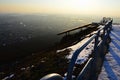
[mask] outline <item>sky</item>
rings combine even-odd
[[[93,15],[110,16],[120,16],[120,8],[119,10],[120,6],[120,0],[0,0],[0,13],[42,13],[59,14],[78,14]]]

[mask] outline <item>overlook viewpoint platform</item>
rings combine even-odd
[[[113,25],[110,35],[111,39],[110,48],[109,46],[109,51],[106,55],[104,61],[101,72],[98,78],[98,80],[120,80],[120,25]]]
[[[90,37],[83,45],[77,48],[73,54],[71,60],[70,58],[69,68],[68,66],[67,76],[63,77],[59,75],[49,76],[49,75],[42,78],[41,80],[53,80],[55,77],[56,79],[54,80],[58,80],[57,78],[59,78],[59,80],[116,80],[120,80],[120,37],[119,39],[120,31],[120,25],[116,24],[112,24],[113,20],[114,19],[109,18],[105,18],[104,20],[103,18],[103,24],[99,26],[101,28],[97,30],[95,34]],[[91,56],[88,60],[84,67],[81,71],[80,70],[78,75],[77,75],[73,74],[74,70],[77,67],[75,66],[79,55],[80,53],[82,56],[82,50],[86,48],[86,46],[90,44],[94,39],[93,45],[94,44],[93,50],[92,51]],[[73,76],[75,75],[75,79]]]

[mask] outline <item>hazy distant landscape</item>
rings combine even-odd
[[[77,27],[90,23],[95,22],[99,22],[101,17],[84,16],[74,15],[62,15],[44,14],[0,14],[0,54],[2,58],[7,56],[10,57],[7,55],[16,56],[13,58],[18,58],[20,54],[22,56],[23,56],[38,52],[42,51],[43,50],[48,49],[55,45],[56,44],[58,44],[63,36],[58,36],[57,34],[63,31]],[[114,21],[116,23],[118,23],[120,20],[120,18],[115,18]],[[3,62],[2,59],[1,61]],[[5,58],[4,59],[5,61]]]
[[[22,56],[27,55],[36,52],[38,52],[45,49],[49,48],[60,42],[60,41],[63,36],[58,36],[57,34],[65,30],[70,29],[87,24],[92,22],[93,21],[98,21],[99,19],[100,18],[87,17],[83,16],[67,15],[59,15],[41,14],[0,14],[0,53],[1,57],[3,57],[7,56],[7,60],[9,56],[8,55],[14,56],[17,55],[16,59],[20,55]]]

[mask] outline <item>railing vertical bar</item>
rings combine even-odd
[[[100,32],[99,30],[96,34],[98,35],[95,37],[95,41],[93,54],[93,58],[92,69],[90,69],[94,72],[91,73],[91,78],[94,78],[94,80],[97,78],[95,77],[96,71],[96,62],[97,56],[98,52],[97,54],[98,50],[98,44],[99,42],[98,41],[100,33]],[[94,69],[93,67],[94,65]]]

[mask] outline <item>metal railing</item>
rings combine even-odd
[[[95,40],[94,45],[94,49],[92,53],[93,56],[89,59],[84,67],[77,77],[76,79],[79,80],[97,80],[97,79],[99,72],[101,69],[105,54],[109,46],[110,38],[109,34],[112,28],[112,21],[114,21],[110,18],[109,18],[105,25],[100,28],[93,36],[91,36],[89,40],[74,52],[72,57],[70,61],[67,73],[66,80],[73,80],[72,77],[73,71],[75,64],[76,61],[78,56],[83,49],[93,40]],[[56,80],[54,79],[45,79],[48,80]],[[55,77],[57,76],[53,76],[51,77]],[[42,78],[41,80],[43,80]]]

